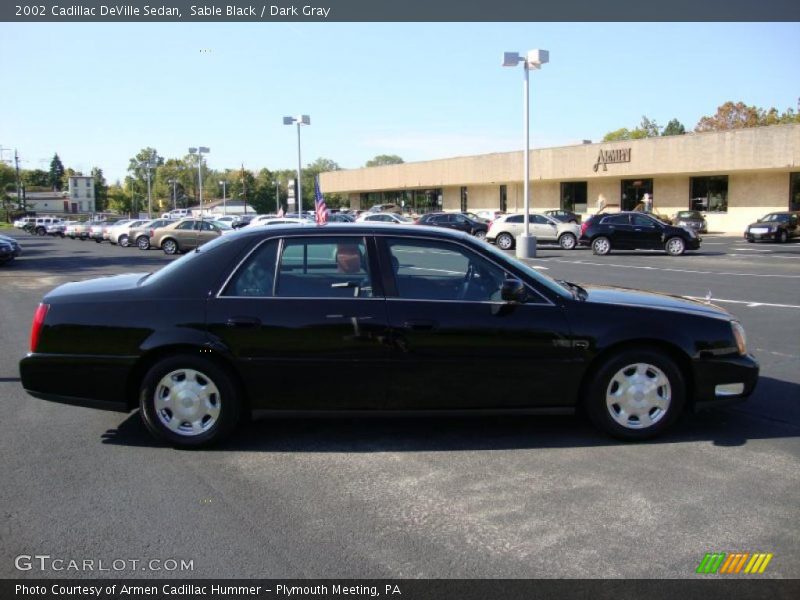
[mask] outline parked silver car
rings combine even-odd
[[[563,249],[570,250],[575,248],[580,234],[580,228],[576,223],[561,222],[551,217],[536,213],[529,213],[530,233],[536,237],[538,241],[549,242],[557,242]],[[524,232],[524,215],[519,213],[502,215],[496,218],[491,224],[486,237],[487,241],[494,243],[500,248],[505,250],[512,249],[515,245],[516,237]]]

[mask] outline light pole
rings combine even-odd
[[[204,154],[210,153],[210,148],[201,146],[199,147],[190,147],[188,150],[191,155],[197,154],[198,160],[198,174],[199,180],[198,185],[199,207],[201,220],[203,215],[202,196],[202,155]]]
[[[529,118],[529,70],[540,69],[542,64],[549,62],[549,51],[536,49],[528,51],[527,56],[522,56],[515,52],[504,52],[502,67],[514,67],[523,62],[524,80],[523,90],[524,106],[523,110],[524,164],[524,233],[517,237],[516,246],[516,257],[521,258],[536,257],[536,237],[531,235],[529,218],[530,204],[530,191],[529,187],[530,175]]]
[[[276,179],[276,215],[280,210],[280,206],[279,187],[279,180]]]
[[[173,188],[173,210],[177,210],[177,195],[176,186],[178,182],[178,180],[174,178],[167,180],[167,182],[171,184]]]
[[[307,115],[303,115],[296,117],[291,117],[289,116],[283,117],[283,124],[288,125],[297,124],[298,156],[297,181],[297,206],[298,218],[302,218],[302,201],[301,168],[301,159],[300,126],[303,125],[310,125],[310,117]]]
[[[148,218],[152,220],[152,207],[151,184],[151,170],[155,165],[151,162],[153,159],[152,154],[147,160],[139,163],[139,166],[145,168],[147,173],[147,183],[148,205]]]
[[[225,181],[219,181],[219,184],[222,185],[223,189],[223,214],[225,215],[227,214],[226,209],[226,186],[227,182]]]

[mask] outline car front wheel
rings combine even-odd
[[[136,239],[136,243],[137,247],[141,250],[148,250],[150,247],[150,242],[149,237],[143,235]]]
[[[672,256],[679,256],[683,254],[685,250],[685,244],[683,240],[679,237],[672,237],[666,241],[665,245],[665,249],[668,254]]]
[[[177,242],[171,239],[168,239],[162,242],[161,246],[166,255],[173,255],[177,254],[179,249]]]
[[[124,247],[128,247],[129,245],[129,237],[127,234],[123,234],[118,238],[118,242],[119,246]]]
[[[199,448],[218,443],[231,434],[240,419],[241,403],[236,393],[236,389],[230,377],[223,368],[206,358],[188,355],[181,355],[161,360],[150,369],[142,382],[139,399],[140,409],[146,427],[157,438],[181,448]]]
[[[574,234],[570,233],[565,233],[560,236],[558,240],[559,244],[563,249],[568,250],[574,249],[576,245],[577,240]]]
[[[500,233],[496,238],[496,245],[500,248],[504,250],[511,250],[514,246],[514,238],[508,233]]]
[[[786,230],[781,230],[777,238],[780,244],[781,243],[787,243],[788,241],[788,235]]]
[[[599,255],[606,255],[610,253],[611,249],[611,244],[609,239],[603,236],[595,238],[592,242],[592,249],[594,254]]]
[[[608,359],[597,371],[590,382],[584,400],[588,416],[597,427],[614,437],[625,440],[641,440],[656,436],[673,424],[682,410],[685,400],[685,383],[681,372],[672,359],[662,352],[643,348],[624,351]]]

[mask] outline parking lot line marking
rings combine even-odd
[[[555,262],[573,264],[580,264],[592,266],[603,266],[621,268],[648,270],[656,270],[670,272],[675,272],[699,274],[735,276],[748,276],[766,278],[777,278],[800,279],[800,275],[761,274],[745,273],[722,272],[682,269],[667,268],[648,266],[626,265],[611,263],[602,263],[577,260],[570,260],[554,259],[534,259],[537,260],[545,260]]]
[[[711,298],[710,302],[711,304],[718,303],[725,303],[742,304],[748,307],[762,307],[789,308],[800,309],[800,305],[781,304],[751,301],[745,301],[725,299],[715,298]],[[685,296],[688,298],[701,301],[706,301],[706,297],[701,297]]]
[[[795,359],[800,359],[800,356],[767,350],[762,348],[755,348],[755,351],[781,357]]]

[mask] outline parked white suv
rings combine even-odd
[[[38,217],[35,219],[35,223],[31,223],[33,227],[31,230],[32,234],[43,236],[47,235],[47,227],[51,226],[51,225],[63,222],[63,219],[55,217]]]
[[[560,222],[548,216],[536,213],[529,213],[530,233],[536,237],[538,241],[551,242],[558,242],[563,249],[570,250],[575,248],[580,234],[580,228],[577,224]],[[524,232],[524,214],[506,214],[498,217],[492,222],[487,233],[486,240],[504,250],[512,249],[515,245],[517,236]]]

